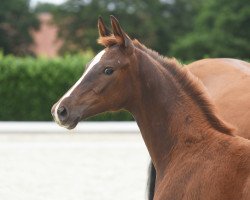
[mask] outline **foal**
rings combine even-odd
[[[250,141],[233,135],[233,129],[221,119],[214,109],[203,87],[189,72],[182,69],[177,61],[169,59],[164,66],[137,47],[122,29],[115,18],[111,17],[113,36],[108,33],[101,19],[98,24],[100,36],[99,43],[107,47],[92,60],[83,76],[77,82],[52,108],[52,114],[59,125],[63,126],[69,129],[74,128],[80,120],[105,111],[112,110],[125,109],[131,112],[136,120],[157,172],[156,186],[154,200],[175,199],[215,199],[233,199],[250,199]]]
[[[184,67],[187,69],[193,74],[201,80],[204,84],[209,93],[215,102],[216,105],[219,109],[224,118],[237,127],[237,132],[234,133],[238,135],[245,138],[250,139],[250,134],[249,130],[250,126],[250,112],[246,112],[246,111],[250,104],[248,100],[250,97],[250,90],[248,86],[250,83],[250,78],[249,74],[250,70],[250,63],[234,59],[218,58],[216,59],[205,59],[194,62]],[[149,55],[154,59],[164,66],[167,65],[168,60],[161,57],[158,53],[147,48],[143,45],[137,41],[134,41],[134,45],[145,52]],[[150,163],[149,171],[148,184],[148,200],[152,200],[153,199],[156,174],[154,167],[152,163]]]

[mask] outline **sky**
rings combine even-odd
[[[66,1],[67,0],[30,0],[30,4],[32,8],[33,7],[38,3],[40,2],[43,3],[47,3],[60,4]]]

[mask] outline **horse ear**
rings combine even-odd
[[[121,40],[122,46],[124,46],[124,47],[129,49],[129,48],[133,47],[133,45],[132,41],[128,36],[122,29],[117,19],[112,15],[110,16],[112,28],[114,36],[120,40]]]
[[[100,37],[105,37],[111,35],[111,31],[108,29],[104,23],[104,22],[101,16],[99,16],[98,21],[98,28]]]

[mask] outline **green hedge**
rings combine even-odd
[[[85,64],[92,58],[92,53],[86,53],[83,55],[68,56],[50,59],[28,57],[20,58],[12,56],[6,56],[0,55],[0,121],[47,121],[52,120],[50,112],[51,107],[80,77],[83,72]],[[102,121],[109,120],[133,120],[130,114],[126,112],[120,112],[116,113],[107,113],[99,115],[88,120],[98,120]]]

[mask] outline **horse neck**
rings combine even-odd
[[[136,52],[138,60],[138,87],[134,89],[137,91],[136,100],[130,110],[138,124],[145,142],[157,171],[158,172],[163,171],[171,156],[172,151],[178,147],[182,147],[186,146],[188,140],[189,146],[191,142],[197,144],[206,138],[209,138],[213,132],[219,132],[221,127],[223,127],[227,133],[231,132],[231,129],[225,125],[223,121],[218,118],[211,110],[211,116],[207,116],[199,106],[183,88],[181,84],[175,79],[174,75],[178,76],[182,76],[186,75],[184,71],[177,69],[178,74],[174,74],[168,70],[142,51],[136,48]],[[217,121],[218,125],[217,129],[216,129],[210,119],[214,120],[214,117]],[[170,66],[173,68],[178,66]]]

